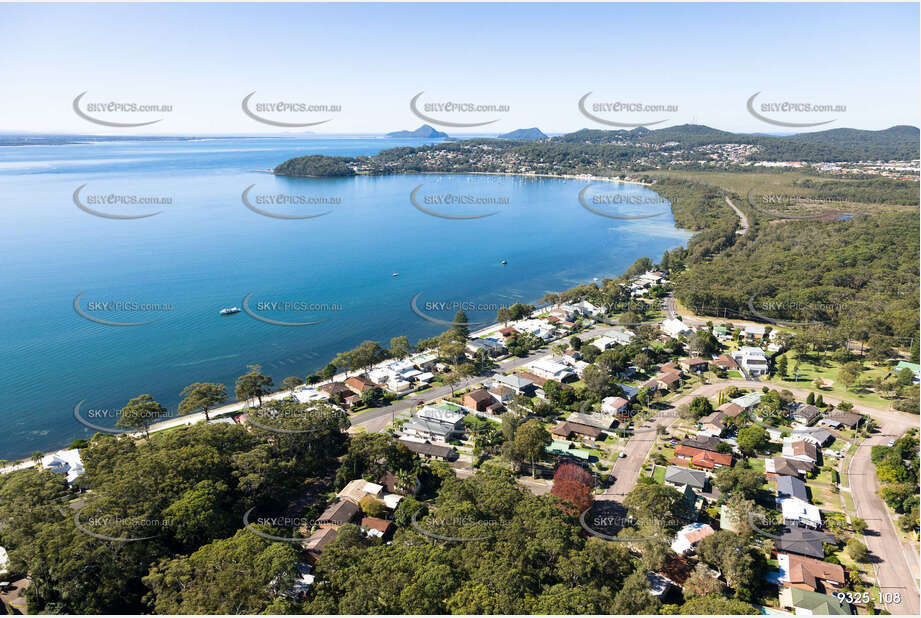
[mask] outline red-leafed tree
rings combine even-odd
[[[563,505],[564,510],[571,512],[576,515],[580,514],[591,506],[593,502],[593,494],[591,488],[587,485],[578,481],[566,479],[554,480],[551,494],[569,503]]]
[[[562,463],[557,468],[554,475],[554,482],[565,480],[575,481],[583,484],[590,488],[594,487],[594,479],[590,472],[575,464],[571,463]]]

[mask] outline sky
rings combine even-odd
[[[880,129],[899,124],[919,125],[919,4],[866,4],[328,4],[0,5],[0,132],[58,132],[100,134],[205,134],[313,132],[322,133],[376,133],[415,128],[424,122],[410,110],[410,100],[422,91],[416,109],[440,122],[497,122],[482,127],[433,126],[453,134],[494,133],[535,126],[550,134],[585,128],[614,128],[580,114],[578,100],[591,91],[586,107],[598,117],[616,122],[643,123],[663,120],[653,128],[686,123],[704,124],[724,130],[769,133],[796,132],[755,118],[746,108],[747,99],[760,91],[755,103],[810,102],[844,107],[828,113],[765,112],[764,116],[787,121],[833,121],[811,130],[845,127]],[[270,120],[299,123],[330,120],[308,128],[283,128],[258,122],[242,112],[242,99],[254,91],[249,107],[274,102],[338,105],[342,110],[322,112],[257,112]],[[112,102],[171,106],[158,112],[88,112],[87,104]],[[458,112],[423,106],[446,102],[507,106],[508,112]],[[665,112],[614,111],[593,106],[607,101],[672,106]],[[77,106],[94,119],[133,123],[160,119],[156,124],[132,128],[102,126],[78,116],[72,101],[85,92]]]

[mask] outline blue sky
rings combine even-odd
[[[256,90],[254,100],[341,104],[340,113],[266,116],[295,121],[334,118],[313,131],[328,133],[380,132],[415,127],[423,122],[410,112],[409,100],[423,90],[423,102],[449,101],[508,105],[508,113],[438,116],[469,121],[500,119],[485,129],[444,129],[452,133],[504,131],[536,125],[548,133],[604,127],[579,114],[577,100],[591,90],[593,101],[625,101],[678,106],[676,112],[654,115],[662,126],[695,122],[733,131],[782,132],[748,114],[745,100],[760,90],[761,100],[845,104],[846,112],[799,115],[795,120],[836,120],[820,128],[849,127],[879,129],[898,124],[919,124],[919,4],[607,4],[554,5],[550,4],[126,5],[0,5],[0,79],[5,94],[0,100],[0,131],[127,132],[98,126],[79,118],[72,110],[73,97],[87,90],[85,101],[116,101],[172,105],[170,113],[117,116],[128,120],[164,118],[158,124],[129,133],[199,134],[285,131],[260,124],[241,113],[241,98]],[[632,122],[652,116],[615,116]]]

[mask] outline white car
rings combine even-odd
[[[893,447],[895,443],[895,441],[894,440],[890,440],[887,444],[888,447]]]
[[[627,457],[627,456],[626,452],[621,451],[619,455],[619,458],[623,458]]]

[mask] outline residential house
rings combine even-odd
[[[682,376],[676,372],[674,373],[666,373],[656,377],[653,380],[658,388],[665,390],[674,390],[681,386]]]
[[[687,486],[703,492],[707,484],[707,475],[705,472],[672,465],[667,467],[664,478],[665,484],[676,487]]]
[[[727,467],[732,465],[732,454],[726,454],[716,453],[679,445],[675,452],[677,461],[690,465],[710,470],[720,467]]]
[[[602,400],[601,408],[603,413],[610,415],[618,416],[622,418],[629,415],[629,403],[624,397],[607,397]]]
[[[349,500],[359,505],[362,498],[369,495],[376,498],[381,498],[384,491],[384,486],[379,484],[369,482],[363,479],[356,479],[349,482],[341,491],[336,494],[339,499]]]
[[[777,476],[775,480],[777,485],[777,503],[786,498],[795,498],[805,502],[809,502],[808,494],[805,483],[799,478],[792,476]]]
[[[327,394],[331,400],[337,403],[349,405],[353,405],[362,400],[359,396],[352,392],[350,388],[341,382],[328,382],[317,387],[317,390]]]
[[[853,609],[849,603],[837,597],[794,587],[784,587],[779,597],[781,607],[794,610],[795,615],[853,615]]]
[[[795,498],[785,498],[779,501],[783,521],[785,526],[799,526],[815,530],[821,528],[822,521],[820,511],[816,506]],[[777,477],[780,478],[795,478],[793,477]]]
[[[504,338],[509,339],[507,338],[517,337],[519,333],[515,328],[511,327],[506,327],[499,330],[499,332]]]
[[[744,346],[732,352],[732,356],[736,363],[751,376],[758,376],[767,374],[769,370],[769,362],[767,357],[763,351],[759,348],[748,346]]]
[[[616,386],[620,387],[624,394],[624,398],[625,398],[629,401],[633,401],[636,397],[639,391],[639,387],[629,385],[621,383],[615,383]]]
[[[497,383],[490,386],[486,391],[500,402],[504,404],[510,400],[515,393],[515,391],[511,388],[502,384]]]
[[[612,348],[616,345],[618,345],[618,341],[610,337],[606,336],[602,336],[591,342],[591,346],[592,345],[602,351],[604,351]]]
[[[576,373],[569,367],[560,363],[547,359],[541,359],[533,362],[530,366],[532,372],[546,379],[552,379],[560,382],[575,381],[577,377]]]
[[[409,361],[421,371],[431,371],[436,366],[438,355],[433,352],[422,352],[409,357]]]
[[[634,340],[636,335],[633,331],[627,330],[613,329],[606,332],[605,335],[609,338],[614,340],[617,344],[624,345],[629,345]]]
[[[365,392],[378,388],[378,385],[372,382],[364,376],[353,376],[345,379],[345,386],[351,390],[356,395],[360,396]]]
[[[321,527],[310,535],[303,543],[303,547],[307,554],[308,560],[311,564],[316,564],[320,557],[324,548],[335,540],[338,534],[338,529]]]
[[[513,374],[509,375],[502,375],[496,378],[496,382],[509,388],[516,394],[522,394],[530,397],[534,395],[536,387],[533,381],[519,374]]]
[[[453,447],[445,445],[438,445],[425,442],[418,442],[409,440],[399,439],[400,444],[404,446],[412,452],[426,459],[434,459],[446,461],[452,461],[457,459],[457,451]]]
[[[596,427],[568,421],[564,421],[551,430],[551,434],[564,440],[570,439],[573,435],[595,439],[599,438],[602,434],[602,430]]]
[[[596,306],[588,301],[584,300],[579,302],[564,306],[565,309],[571,310],[574,315],[578,315],[594,317],[602,316],[604,314],[604,310],[600,307]]]
[[[720,354],[714,359],[713,363],[719,368],[726,371],[729,371],[738,369],[738,365],[735,361],[730,355],[726,354]]]
[[[821,412],[818,408],[813,405],[807,404],[798,404],[792,412],[792,417],[794,421],[806,425],[810,425],[820,416]]]
[[[78,477],[83,474],[84,468],[79,449],[65,449],[43,456],[41,460],[41,466],[45,469],[58,474],[64,474],[67,482],[70,485],[74,483]]]
[[[779,580],[786,586],[808,590],[825,594],[833,594],[843,589],[845,582],[845,572],[842,566],[807,557],[794,554],[778,553],[777,558],[779,566],[780,576]]]
[[[478,352],[482,350],[490,357],[494,357],[501,356],[507,353],[507,347],[502,343],[493,339],[483,338],[477,338],[467,342],[465,348],[471,357],[475,357]]]
[[[530,381],[538,388],[542,388],[548,378],[541,377],[531,372],[524,371],[520,371],[517,375]]]
[[[718,437],[722,434],[726,427],[725,416],[722,412],[716,411],[703,417],[699,421],[704,432],[710,435]]]
[[[600,429],[604,431],[610,430],[616,422],[616,418],[608,415],[593,413],[594,414],[572,413],[567,417],[567,421],[571,423],[586,425]]]
[[[791,433],[794,440],[799,439],[807,441],[819,446],[824,446],[833,441],[834,441],[834,436],[826,430],[821,428],[806,428],[804,429],[794,429]]]
[[[441,407],[426,405],[414,414],[402,427],[402,432],[405,437],[417,439],[421,441],[428,441],[447,442],[459,436],[463,431],[464,426],[462,421],[465,415],[458,411]]]
[[[327,401],[331,398],[328,394],[317,389],[303,385],[293,388],[292,394],[299,403],[306,403]]]
[[[318,519],[318,526],[321,528],[328,528],[337,529],[341,526],[354,520],[359,511],[359,506],[355,503],[349,500],[340,500],[328,506]]]
[[[745,326],[743,330],[744,336],[749,339],[758,340],[763,339],[765,335],[766,331],[766,327],[761,325],[751,325],[749,326]]]
[[[744,411],[749,411],[759,404],[763,395],[762,392],[755,391],[731,400],[731,403],[733,403],[740,407]]]
[[[678,319],[671,318],[663,321],[660,327],[663,332],[668,336],[672,338],[676,338],[689,335],[693,332],[684,322]]]
[[[679,555],[690,553],[699,541],[711,535],[715,532],[709,524],[697,523],[693,523],[687,525],[680,529],[671,545],[672,550]]]
[[[744,411],[742,407],[735,403],[731,401],[726,403],[725,403],[718,407],[717,411],[721,413],[726,417],[731,418],[736,418]]]
[[[835,544],[835,537],[831,534],[799,527],[784,528],[775,540],[775,548],[777,552],[794,553],[820,559],[825,557],[823,543]]]
[[[827,417],[834,420],[850,429],[856,429],[863,420],[863,416],[855,412],[839,410],[835,410],[830,414]]]
[[[709,363],[707,360],[699,357],[688,358],[679,360],[679,365],[681,369],[689,373],[702,373],[708,370]]]
[[[802,439],[798,440],[791,438],[784,438],[783,442],[782,451],[783,457],[789,460],[796,460],[816,464],[818,460],[818,450],[814,443]]]
[[[769,479],[773,479],[778,476],[790,476],[802,478],[811,471],[813,467],[813,462],[791,459],[784,457],[773,457],[765,460],[765,474]]]
[[[375,517],[363,517],[360,523],[360,527],[367,536],[384,539],[389,536],[393,529],[393,522],[388,520]]]
[[[467,393],[463,397],[463,406],[479,412],[488,412],[494,414],[498,414],[504,410],[505,406],[491,395],[484,388],[480,388]]]

